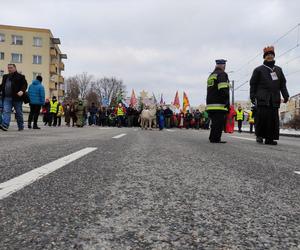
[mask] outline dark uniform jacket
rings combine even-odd
[[[252,75],[250,82],[250,98],[253,103],[256,101],[257,106],[271,106],[276,108],[280,107],[281,100],[280,91],[285,100],[289,98],[289,94],[286,87],[286,80],[281,68],[277,66],[274,66],[273,71],[277,76],[277,80],[273,80],[271,75],[272,71],[271,68],[264,66],[266,65],[261,65],[255,69]]]
[[[11,85],[12,91],[12,97],[14,101],[23,101],[24,96],[28,85],[24,75],[21,74],[17,72],[16,72],[11,75],[11,81],[12,87]],[[4,99],[5,96],[5,87],[7,79],[10,75],[8,74],[4,74],[3,77],[2,82],[0,86],[0,93],[1,91]],[[16,94],[20,91],[24,92],[23,96],[20,97]]]
[[[207,96],[206,101],[207,105],[206,110],[209,111],[228,111],[229,106],[230,102],[229,97],[229,86],[230,88],[228,76],[222,69],[218,68],[216,68],[210,75],[207,81]]]

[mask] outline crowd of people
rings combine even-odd
[[[80,100],[72,102],[67,102],[62,104],[58,102],[55,95],[50,102],[47,98],[44,106],[42,108],[43,119],[44,125],[53,126],[61,126],[61,119],[63,116],[67,127],[73,126],[82,127],[86,125],[93,126],[125,127],[140,127],[140,115],[142,110],[139,110],[131,105],[127,107],[120,102],[117,107],[97,107],[94,102],[89,106],[87,106]],[[156,114],[157,120],[157,127],[164,128],[208,129],[209,129],[209,118],[206,111],[200,112],[198,109],[191,112],[188,109],[185,113],[181,112],[176,113],[168,106],[158,106]],[[161,123],[163,118],[163,124]]]

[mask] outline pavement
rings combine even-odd
[[[42,130],[25,130],[19,133],[14,127],[7,132],[0,131],[0,249],[148,249],[300,249],[300,138],[281,137],[278,146],[260,145],[255,142],[255,137],[245,133],[222,136],[228,144],[209,144],[207,130],[142,130],[135,128],[102,128],[96,127],[74,128],[42,128]]]

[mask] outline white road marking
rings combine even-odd
[[[114,139],[118,139],[126,135],[127,134],[122,134],[112,137]]]
[[[18,191],[40,179],[49,174],[80,158],[98,149],[93,147],[88,147],[76,152],[69,155],[56,160],[41,167],[32,170],[26,173],[0,184],[0,200],[5,198]]]
[[[300,171],[295,171],[295,173],[300,175]]]
[[[230,136],[231,138],[235,138],[243,140],[256,141],[256,139],[248,138],[241,137],[235,136]]]
[[[167,129],[166,130],[166,131],[171,132],[175,132],[175,130]]]
[[[101,127],[98,129],[103,130],[109,130],[113,128],[109,127]]]

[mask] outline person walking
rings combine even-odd
[[[37,76],[36,78],[29,87],[28,90],[29,101],[30,109],[30,113],[28,119],[28,127],[29,129],[34,128],[32,129],[40,129],[40,127],[38,127],[38,118],[40,114],[41,107],[45,104],[45,90],[43,85],[42,84],[42,80],[43,80],[41,76]],[[32,120],[33,122],[33,128],[32,126]]]
[[[242,124],[244,120],[244,111],[241,106],[242,105],[239,105],[237,110],[236,111],[236,120],[238,123],[238,132],[241,133],[242,131]]]
[[[50,107],[50,102],[48,98],[46,98],[45,103],[42,108],[43,119],[44,125],[44,126],[49,125]]]
[[[7,131],[10,125],[12,108],[16,111],[16,116],[18,128],[19,132],[20,131],[24,130],[24,123],[22,106],[27,88],[28,85],[24,75],[17,72],[16,64],[8,64],[8,74],[3,75],[2,82],[0,86],[0,92],[2,92],[3,105],[3,109],[2,122],[0,125],[0,130]]]
[[[173,112],[168,105],[164,111],[165,122],[165,126],[167,129],[171,128],[171,120],[173,113]]]
[[[216,66],[214,71],[210,75],[207,81],[207,96],[206,101],[207,105],[206,110],[208,111],[211,122],[211,127],[209,139],[210,143],[226,143],[225,141],[221,141],[222,132],[224,128],[225,124],[225,117],[228,111],[229,107],[229,81],[227,73],[225,72],[226,64],[226,60],[222,59],[216,61]]]
[[[229,108],[229,112],[226,114],[226,118],[225,133],[232,133],[234,132],[234,128],[235,122],[236,113],[235,109],[233,105],[232,104]]]
[[[200,128],[200,123],[202,116],[201,111],[200,113],[199,109],[197,109],[194,114],[195,124],[195,129],[199,130]]]
[[[264,61],[262,65],[254,69],[250,82],[250,98],[253,105],[256,106],[255,123],[256,141],[261,144],[265,138],[265,144],[270,145],[277,145],[277,140],[279,140],[279,114],[278,109],[280,108],[281,100],[280,94],[282,95],[285,103],[287,103],[289,99],[289,94],[286,85],[286,79],[281,68],[275,65],[275,51],[273,46],[268,47],[264,47],[263,54]]]
[[[68,102],[65,106],[64,111],[65,119],[65,123],[67,127],[70,127],[71,117],[71,107],[69,103]]]
[[[85,124],[86,108],[82,100],[79,100],[77,105],[75,107],[75,112],[77,120],[76,122],[76,126],[79,127],[83,127]]]
[[[122,124],[123,126],[124,117],[126,114],[126,110],[123,106],[122,103],[119,103],[117,108],[115,109],[115,113],[117,117],[117,120],[118,128],[121,128]]]
[[[126,114],[127,112],[128,121],[127,125],[129,126],[127,127],[133,127],[134,125],[134,121],[135,111],[132,104],[130,104],[130,105],[127,109]]]
[[[162,106],[160,106],[157,111],[157,115],[159,123],[158,126],[159,124],[159,130],[163,130],[165,126],[165,114]]]
[[[61,125],[62,116],[64,115],[64,112],[62,104],[59,102],[58,101],[57,114],[57,126],[60,127]]]
[[[255,115],[254,107],[252,107],[250,112],[248,114],[248,120],[250,128],[250,134],[254,133],[253,132],[253,128],[255,123],[254,115]]]
[[[91,107],[89,109],[89,114],[90,114],[89,119],[89,123],[90,127],[92,125],[96,125],[97,123],[97,117],[98,109],[95,104],[94,101],[91,105]]]
[[[58,102],[56,98],[56,96],[53,96],[51,101],[50,102],[50,107],[49,122],[49,126],[52,126],[53,124],[54,128],[57,124],[57,118],[58,106]]]

